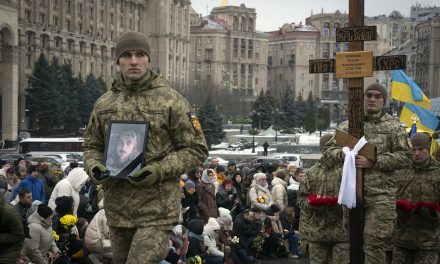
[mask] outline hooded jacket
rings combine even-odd
[[[33,201],[38,200],[44,203],[46,202],[45,193],[44,183],[40,178],[36,177],[34,180],[31,175],[27,175],[20,183],[18,187],[14,190],[13,194],[14,198],[17,196],[20,190],[21,189],[25,187],[31,191]]]
[[[283,179],[276,177],[272,180],[271,185],[272,183],[272,189],[271,194],[273,199],[273,203],[278,207],[280,211],[284,210],[288,203],[287,197],[287,193],[286,188],[287,188],[287,184]]]
[[[34,263],[39,264],[47,264],[48,262],[46,255],[49,251],[55,252],[59,252],[54,240],[52,228],[50,222],[40,216],[37,211],[30,215],[28,221],[29,225],[29,234],[31,238],[26,238],[24,244],[23,251],[28,258]]]
[[[209,219],[208,223],[204,226],[204,232],[203,230],[204,238],[204,244],[207,249],[207,253],[211,256],[217,256],[224,257],[224,253],[221,251],[217,249],[217,245],[216,238],[215,230],[220,230],[220,226],[217,222],[217,220],[213,218],[209,218]]]
[[[55,210],[56,206],[55,202],[56,198],[64,196],[71,196],[74,201],[74,209],[73,213],[76,217],[80,200],[79,192],[82,186],[85,184],[89,177],[83,168],[78,168],[73,169],[66,177],[66,178],[57,183],[55,187],[49,200],[48,206],[54,210]]]
[[[251,204],[251,208],[257,208],[265,212],[270,206],[273,202],[272,201],[272,197],[267,184],[265,186],[261,186],[257,181],[258,177],[256,177],[253,182],[250,189],[249,194],[249,196]],[[260,197],[261,197],[263,201],[258,201],[259,196]],[[262,198],[264,196],[266,197]]]
[[[203,133],[196,122],[190,118],[193,108],[182,95],[170,87],[168,82],[160,75],[149,70],[138,84],[128,85],[123,80],[122,75],[117,76],[112,88],[98,99],[91,115],[85,134],[83,147],[84,151],[85,169],[90,175],[90,169],[97,164],[104,164],[104,155],[106,139],[109,135],[108,122],[112,120],[149,121],[149,125],[145,161],[145,165],[158,164],[162,172],[162,178],[156,183],[151,186],[144,188],[132,186],[129,181],[122,179],[112,179],[106,184],[105,201],[105,211],[110,226],[131,228],[151,226],[170,225],[177,223],[179,218],[180,198],[180,192],[178,183],[180,176],[191,168],[203,163],[208,155],[208,150]]]

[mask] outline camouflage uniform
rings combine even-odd
[[[391,236],[394,224],[395,216],[396,177],[393,171],[407,167],[413,162],[408,157],[411,152],[407,142],[407,134],[397,121],[388,114],[383,112],[379,112],[365,117],[364,120],[364,133],[366,140],[377,147],[377,160],[372,169],[363,169],[364,187],[364,215],[365,219],[364,232],[364,242],[365,264],[374,263],[386,263],[387,253],[392,251],[391,240]],[[339,163],[343,161],[341,158],[341,148],[336,143],[334,137],[330,141],[324,148],[324,155],[333,163]],[[348,132],[348,121],[341,123],[340,129]]]
[[[440,248],[440,213],[435,211],[428,215],[423,215],[417,210],[406,212],[398,209],[398,214],[395,229],[393,235],[393,263],[437,263],[438,255]],[[419,201],[440,203],[440,164],[434,160],[429,160],[426,165],[419,167],[415,166],[411,169],[404,171],[404,177],[398,185],[397,199],[402,199],[414,204]],[[414,261],[406,262],[408,259]]]
[[[150,238],[142,242],[145,249],[152,248],[159,242],[157,234],[177,223],[179,218],[180,204],[179,178],[181,174],[203,162],[209,153],[201,129],[191,123],[189,114],[193,110],[185,98],[169,86],[168,82],[161,76],[151,71],[147,72],[137,85],[128,85],[123,82],[122,74],[118,76],[111,89],[98,99],[95,105],[86,130],[84,144],[85,169],[89,172],[97,164],[103,164],[103,155],[108,134],[108,122],[114,120],[149,121],[149,129],[145,165],[154,163],[159,165],[163,173],[158,182],[147,188],[134,187],[128,180],[110,179],[105,187],[105,210],[109,225],[113,231],[126,228],[134,237],[115,236],[117,232],[113,232],[112,246],[116,244],[121,246],[130,245],[131,240],[148,236],[142,234],[143,230],[149,234],[155,233],[154,239]],[[161,252],[150,250],[151,258],[141,255],[133,256],[131,251],[114,250],[129,257],[128,263],[158,263],[167,253],[165,248]],[[116,254],[115,258],[122,260],[115,263],[125,263],[124,256],[120,257]],[[151,227],[156,227],[156,231],[151,231]],[[138,243],[134,241],[132,247]]]
[[[308,201],[308,196],[312,194],[317,194],[328,197],[333,197],[338,196],[342,172],[339,163],[332,164],[325,160],[325,158],[321,158],[318,162],[314,164],[306,174],[304,181],[300,183],[298,198],[298,203],[302,212],[307,211],[309,216],[306,224],[307,240],[309,244],[309,248],[310,264],[320,263],[325,264],[331,263],[340,264],[349,263],[348,224],[348,210],[343,209],[343,207],[339,205],[333,207],[321,206],[311,206]],[[301,231],[301,236],[303,231],[303,218],[300,223]]]

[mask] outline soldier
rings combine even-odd
[[[387,97],[386,89],[382,86],[378,84],[372,84],[365,90],[364,97],[364,133],[366,140],[376,146],[377,150],[377,159],[374,163],[361,155],[356,156],[356,167],[364,169],[364,234],[363,238],[364,242],[365,264],[374,263],[389,263],[392,251],[391,238],[396,213],[394,208],[396,189],[396,180],[393,171],[407,167],[412,161],[406,156],[410,154],[410,149],[407,142],[407,135],[397,120],[393,118],[383,110]],[[330,163],[341,163],[345,156],[341,148],[336,143],[334,137],[330,141],[324,148],[324,156],[328,157]],[[348,131],[348,121],[341,123],[340,128],[345,131]]]
[[[395,230],[393,236],[393,264],[407,263],[409,264],[434,263],[438,263],[438,253],[440,249],[440,209],[439,205],[440,199],[440,164],[430,157],[430,148],[431,140],[425,133],[416,133],[411,139],[413,152],[412,161],[412,167],[402,172],[404,178],[398,183],[397,200],[396,204],[397,210],[397,218]]]
[[[342,171],[339,163],[331,163],[323,156],[319,161],[314,164],[306,174],[305,180],[301,182],[298,195],[298,203],[301,209],[301,218],[300,222],[301,238],[303,241],[303,233],[306,233],[306,240],[309,245],[310,264],[326,263],[343,264],[349,263],[348,225],[348,211],[341,206],[337,204],[337,200],[341,179]],[[331,134],[326,134],[320,138],[320,147],[321,151],[326,142],[331,138]],[[303,217],[303,212],[305,212],[305,219]]]
[[[169,232],[179,219],[180,198],[179,181],[180,175],[204,161],[208,155],[206,143],[198,120],[190,105],[185,98],[169,86],[168,81],[158,74],[149,69],[150,51],[148,40],[143,34],[136,32],[127,32],[116,41],[116,59],[121,73],[116,76],[111,89],[97,100],[90,118],[84,137],[84,151],[85,169],[97,184],[105,184],[105,209],[110,229],[110,238],[115,263],[159,263],[167,255]],[[110,178],[107,168],[103,164],[103,155],[105,148],[105,140],[108,136],[108,124],[110,120],[149,121],[149,126],[145,166],[125,179]]]

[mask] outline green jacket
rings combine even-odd
[[[300,226],[301,234],[306,233],[307,241],[325,243],[348,242],[348,210],[340,205],[330,207],[324,206],[311,206],[308,202],[308,196],[319,194],[328,197],[337,197],[339,193],[342,171],[338,164],[334,166],[322,158],[312,166],[307,172],[305,178],[300,184],[298,196],[298,203],[301,209],[301,217],[303,212],[307,212],[307,219],[301,218]]]
[[[393,236],[394,245],[397,246],[410,249],[433,250],[440,250],[440,216],[439,212],[433,212],[431,217],[422,216],[417,210],[407,213],[398,209],[397,219]],[[402,199],[410,202],[414,204],[419,201],[440,203],[440,164],[436,161],[430,160],[427,164],[421,167],[414,166],[410,169],[403,172],[404,178],[398,183],[397,199]]]
[[[372,169],[364,169],[364,203],[366,207],[379,203],[394,203],[396,192],[396,175],[393,171],[406,168],[412,163],[410,158],[411,152],[407,142],[407,134],[397,121],[388,114],[383,112],[380,112],[364,118],[364,133],[366,140],[376,146],[377,150],[377,160]],[[343,149],[337,145],[334,136],[324,147],[324,155],[330,162],[343,164],[340,154]],[[348,120],[339,125],[341,130],[348,131]]]
[[[157,225],[168,225],[177,223],[180,205],[180,196],[179,181],[180,175],[197,165],[202,164],[208,155],[208,151],[203,133],[197,127],[192,125],[189,115],[193,110],[191,106],[183,96],[169,86],[167,81],[159,75],[149,70],[138,85],[126,85],[120,75],[114,82],[112,88],[98,99],[95,105],[86,130],[83,147],[84,151],[85,169],[91,175],[90,170],[95,164],[103,162],[109,120],[149,121],[149,129],[145,162],[146,165],[153,163],[159,164],[164,176],[155,184],[147,188],[139,188],[132,185],[126,180],[111,179],[107,184],[105,194],[105,210],[109,226],[133,228]]]
[[[9,204],[4,203],[3,195],[0,192],[0,263],[15,263],[17,260],[25,237],[23,228],[23,224],[21,218],[15,208]],[[6,253],[10,257],[14,259],[6,259]],[[14,257],[15,254],[17,258]]]

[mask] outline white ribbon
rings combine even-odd
[[[355,158],[358,153],[367,142],[365,138],[366,137],[362,137],[354,147],[351,151],[348,147],[343,147],[342,151],[344,152],[345,156],[343,168],[342,177],[338,199],[338,203],[345,205],[350,209],[356,207],[356,171]]]

